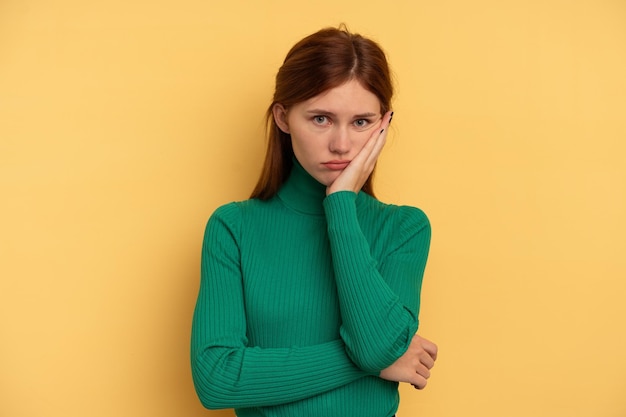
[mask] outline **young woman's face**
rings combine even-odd
[[[278,104],[274,107],[274,117],[280,129],[291,135],[293,150],[296,158],[307,172],[320,183],[327,186],[331,184],[362,148],[374,131],[380,129],[382,119],[380,102],[374,94],[366,89],[355,79],[287,109]]]

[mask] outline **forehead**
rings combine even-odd
[[[311,109],[318,109],[339,114],[358,114],[370,112],[379,113],[381,105],[379,100],[375,94],[365,88],[356,80],[351,80],[339,86],[328,90],[300,104],[305,111]]]

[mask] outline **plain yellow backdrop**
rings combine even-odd
[[[402,386],[400,416],[563,417],[625,417],[626,411],[626,2],[620,0],[459,0],[386,2],[321,0],[314,3],[287,1],[154,1],[2,0],[0,10],[0,417],[133,416],[233,416],[232,411],[206,411],[195,397],[188,363],[190,324],[198,284],[200,243],[206,219],[219,204],[247,198],[256,180],[264,151],[263,114],[271,98],[274,74],[292,43],[320,28],[346,22],[351,29],[377,39],[388,53],[398,87],[392,136],[380,160],[376,184],[382,201],[420,206],[432,219],[433,241],[425,279],[420,332],[440,344],[440,357],[427,389],[421,392]]]

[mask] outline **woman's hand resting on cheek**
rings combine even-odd
[[[411,384],[417,389],[422,389],[426,386],[428,378],[430,377],[430,371],[433,367],[437,358],[438,347],[430,341],[416,334],[413,338],[409,347],[405,353],[386,369],[382,370],[379,376],[384,379],[397,382],[406,382]]]
[[[351,191],[357,193],[359,192],[372,172],[376,164],[378,158],[385,144],[389,125],[393,116],[393,112],[387,112],[383,118],[379,129],[376,129],[360,151],[338,177],[327,187],[326,194],[328,195],[340,191]]]

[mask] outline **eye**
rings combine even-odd
[[[358,119],[353,122],[356,128],[363,128],[367,127],[370,123],[370,121],[366,119]]]
[[[329,122],[329,120],[327,116],[321,115],[317,115],[312,118],[312,119],[315,124],[318,125],[322,126],[328,124]]]

